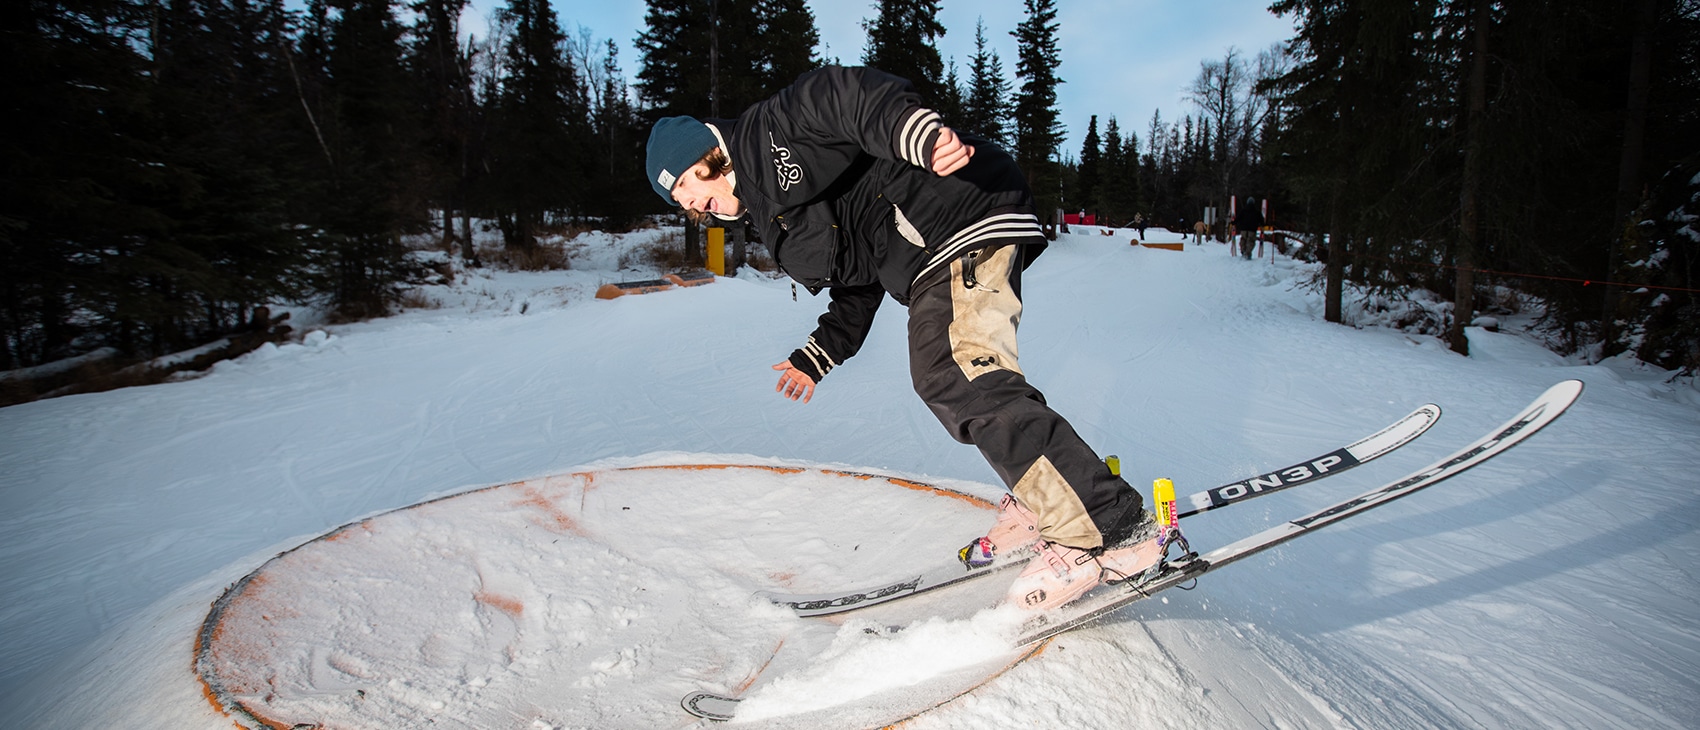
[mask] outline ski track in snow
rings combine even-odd
[[[1424,438],[1353,474],[1187,521],[1192,544],[1207,548],[1349,496],[1453,451],[1562,378],[1583,378],[1588,390],[1570,413],[1527,443],[1453,481],[1208,576],[1192,592],[1170,591],[1066,636],[982,688],[905,726],[917,730],[1037,727],[1700,728],[1700,448],[1700,396],[1623,362],[1580,366],[1513,334],[1471,330],[1473,358],[1454,356],[1436,338],[1321,323],[1320,295],[1297,286],[1303,264],[1236,260],[1214,243],[1180,252],[1141,249],[1089,232],[1064,237],[1025,274],[1021,367],[1100,453],[1117,453],[1136,488],[1167,476],[1186,492],[1254,473],[1357,436],[1428,400],[1447,414]],[[362,517],[475,487],[678,451],[876,469],[975,487],[995,496],[995,476],[972,448],[952,443],[909,387],[903,309],[887,301],[861,354],[824,380],[807,406],[776,397],[772,366],[804,341],[826,298],[792,300],[787,283],[744,276],[692,289],[601,302],[587,299],[599,282],[643,276],[612,272],[614,238],[601,237],[578,270],[551,274],[475,273],[439,295],[445,308],[328,329],[331,336],[259,351],[194,380],[0,408],[0,676],[0,728],[230,728],[205,701],[189,666],[193,634],[222,589],[279,552]],[[478,646],[507,647],[512,666],[466,668],[478,681],[443,699],[439,726],[554,728],[536,708],[479,704],[507,684],[558,681],[566,697],[618,707],[623,684],[698,646],[757,644],[736,674],[756,672],[774,621],[746,596],[768,578],[739,576],[736,545],[795,545],[816,567],[787,581],[848,581],[825,557],[849,549],[866,571],[910,562],[894,544],[836,545],[830,523],[801,527],[799,497],[716,502],[712,481],[676,497],[693,517],[663,533],[688,544],[701,525],[727,523],[748,534],[716,538],[706,578],[671,571],[655,535],[604,535],[583,564],[613,571],[608,582],[505,571],[486,554],[461,575],[471,591],[547,608],[516,616],[480,601],[440,638],[435,657]],[[525,654],[579,613],[633,625],[626,640],[581,636],[586,665],[538,665]],[[950,546],[971,536],[938,535],[930,508],[891,514],[851,501],[843,513]],[[697,586],[725,600],[695,605],[706,638],[683,635],[681,607],[634,597],[643,588]],[[692,725],[674,706],[603,716],[596,726]],[[359,671],[356,659],[327,646],[306,662]],[[434,533],[418,549],[455,550],[462,537]],[[320,670],[313,680],[337,691],[347,672]],[[697,688],[728,689],[699,666]]]

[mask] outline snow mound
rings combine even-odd
[[[824,590],[880,580],[914,567],[917,554],[949,554],[949,539],[988,526],[987,499],[897,476],[781,463],[734,464],[713,456],[682,464],[676,455],[655,455],[646,465],[579,471],[478,489],[361,519],[278,555],[238,582],[214,606],[202,629],[196,667],[212,698],[231,716],[257,727],[502,727],[522,718],[541,727],[651,728],[680,722],[679,698],[697,688],[730,693],[778,677],[755,707],[757,720],[831,707],[952,674],[943,694],[911,694],[906,704],[883,701],[852,715],[880,725],[929,708],[1000,673],[1018,657],[996,624],[934,621],[894,638],[800,618],[759,598],[760,590]]]

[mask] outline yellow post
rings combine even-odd
[[[720,227],[712,227],[707,229],[708,233],[707,240],[706,265],[708,270],[718,276],[724,276],[724,241],[725,229]]]

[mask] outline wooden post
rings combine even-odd
[[[748,227],[748,222],[739,223],[739,228],[734,230],[732,237],[732,258],[730,264],[730,275],[735,276],[747,263]]]
[[[684,255],[687,262],[693,264],[701,259],[699,254],[700,242],[700,227],[685,215],[684,220]]]

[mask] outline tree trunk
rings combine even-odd
[[[477,250],[474,242],[470,211],[462,209],[461,214],[461,235],[463,260],[472,266],[478,266]]]
[[[710,0],[709,44],[710,116],[714,118],[720,118],[719,64],[718,20],[717,0]]]
[[[736,276],[737,272],[747,264],[747,250],[750,226],[747,219],[740,223],[737,229],[738,234],[733,237],[731,268],[729,275]]]
[[[1336,194],[1331,217],[1327,243],[1328,259],[1326,266],[1325,305],[1325,321],[1338,324],[1342,321],[1343,274],[1346,244],[1341,225],[1342,214],[1339,210],[1338,194]]]
[[[700,227],[686,215],[684,222],[684,254],[686,262],[697,263],[703,261]]]
[[[440,244],[444,252],[452,256],[455,239],[454,232],[454,221],[453,212],[449,206],[445,205],[442,210],[442,227]]]
[[[1622,251],[1637,222],[1634,217],[1641,206],[1641,167],[1644,150],[1645,129],[1650,90],[1650,70],[1651,60],[1650,37],[1657,15],[1657,0],[1638,0],[1636,10],[1622,151],[1614,215],[1616,230],[1608,242],[1607,282],[1615,278],[1621,259]],[[1601,317],[1602,357],[1609,357],[1621,351],[1616,323],[1618,299],[1617,289],[1607,283],[1604,289]]]
[[[1460,193],[1460,228],[1454,257],[1455,269],[1454,314],[1448,340],[1451,350],[1467,356],[1469,347],[1465,329],[1473,319],[1475,253],[1480,243],[1480,221],[1481,157],[1484,134],[1482,128],[1486,107],[1486,73],[1491,16],[1488,0],[1477,0],[1473,7],[1472,50],[1466,56],[1469,67],[1467,77],[1467,107],[1465,129],[1465,150]]]

